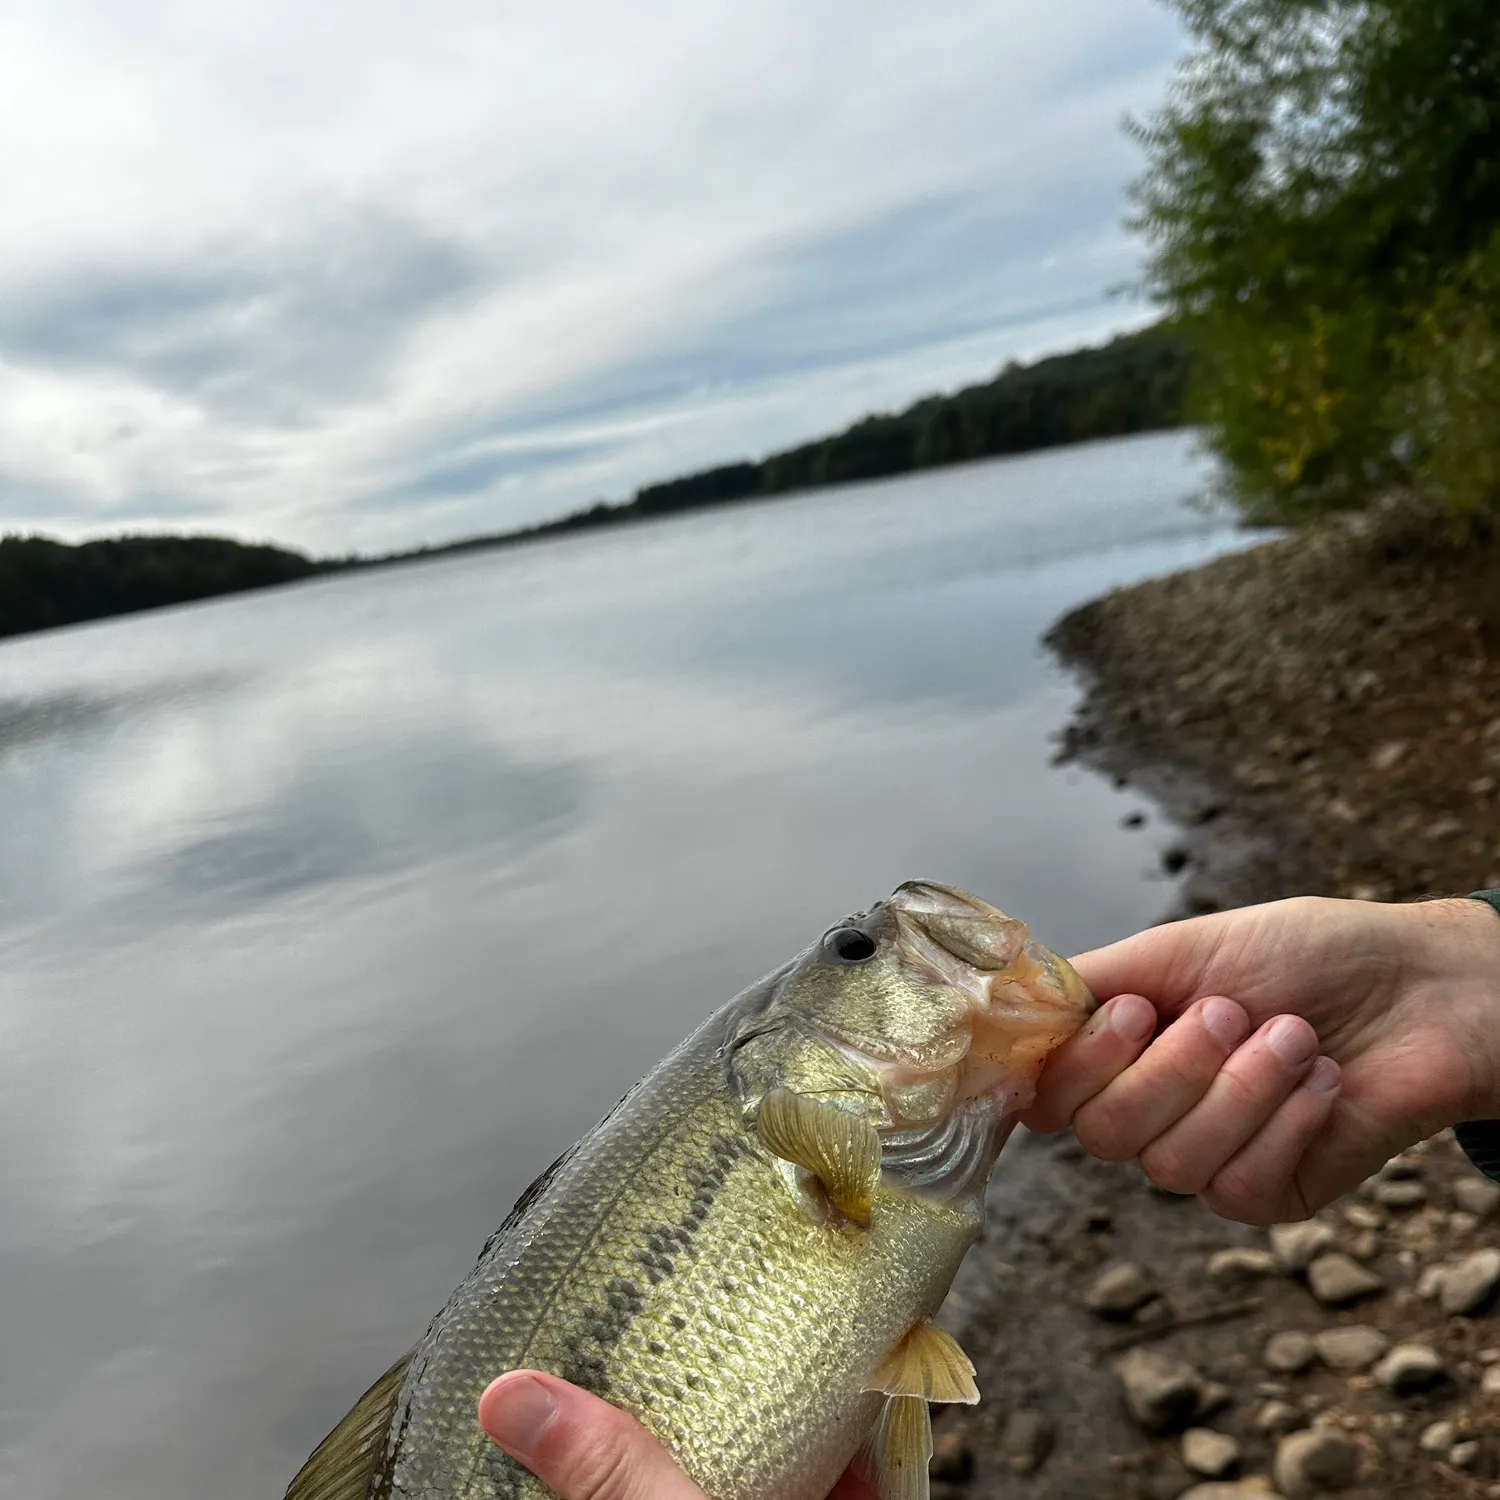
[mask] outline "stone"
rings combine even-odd
[[[1271,1251],[1252,1247],[1233,1247],[1217,1251],[1209,1258],[1207,1269],[1210,1276],[1222,1280],[1268,1276],[1276,1274],[1281,1268],[1280,1262]]]
[[[1500,1184],[1485,1178],[1466,1176],[1455,1181],[1451,1188],[1452,1197],[1457,1208],[1480,1219],[1488,1218],[1500,1204]]]
[[[1084,1293],[1084,1305],[1098,1316],[1114,1319],[1127,1318],[1158,1295],[1155,1285],[1140,1266],[1131,1262],[1121,1262],[1108,1266],[1097,1275]]]
[[[1369,1368],[1385,1353],[1389,1346],[1388,1338],[1375,1327],[1355,1324],[1322,1330],[1313,1337],[1313,1342],[1320,1359],[1331,1368],[1344,1371],[1360,1371]]]
[[[1484,1249],[1473,1253],[1447,1268],[1438,1289],[1438,1299],[1444,1311],[1451,1315],[1468,1315],[1478,1311],[1490,1302],[1500,1284],[1500,1250]]]
[[[1421,1176],[1422,1168],[1420,1163],[1407,1156],[1397,1156],[1388,1160],[1376,1174],[1378,1178],[1386,1180],[1398,1180],[1415,1178]]]
[[[1444,1379],[1447,1372],[1441,1356],[1429,1346],[1415,1343],[1403,1343],[1392,1348],[1374,1368],[1375,1379],[1385,1388],[1395,1394],[1407,1394],[1427,1389]]]
[[[1316,1357],[1316,1348],[1311,1337],[1304,1332],[1292,1330],[1273,1334],[1265,1344],[1262,1357],[1266,1367],[1278,1373],[1296,1373],[1309,1367]]]
[[[1191,1428],[1183,1434],[1181,1451],[1184,1464],[1191,1472],[1209,1479],[1221,1478],[1232,1470],[1241,1458],[1240,1444],[1233,1436],[1206,1428]]]
[[[1488,1396],[1495,1396],[1500,1395],[1500,1365],[1490,1365],[1485,1370],[1481,1380],[1481,1391]]]
[[[1375,1202],[1388,1209],[1397,1210],[1410,1210],[1421,1206],[1427,1202],[1427,1190],[1419,1180],[1389,1180],[1379,1179],[1372,1186],[1372,1196]]]
[[[972,1480],[975,1466],[974,1455],[966,1434],[956,1430],[940,1431],[934,1437],[932,1455],[929,1466],[930,1478],[950,1483],[963,1484]]]
[[[1361,1450],[1353,1440],[1341,1432],[1327,1428],[1316,1428],[1287,1435],[1278,1442],[1274,1465],[1276,1487],[1290,1500],[1309,1500],[1328,1491],[1343,1489],[1352,1483],[1359,1470]]]
[[[1384,772],[1393,769],[1405,755],[1407,750],[1407,741],[1395,739],[1383,743],[1369,756],[1369,763],[1372,769],[1378,772]]]
[[[1372,1260],[1378,1253],[1381,1247],[1381,1238],[1378,1232],[1373,1230],[1364,1230],[1350,1240],[1345,1247],[1348,1253],[1361,1262]]]
[[[1240,1482],[1212,1481],[1193,1486],[1179,1495],[1176,1500],[1284,1500],[1278,1495],[1253,1479]]]
[[[1009,1467],[1019,1473],[1028,1474],[1035,1472],[1045,1461],[1053,1448],[1054,1430],[1050,1421],[1042,1412],[1032,1409],[1020,1409],[1010,1414],[1002,1431],[999,1446],[1001,1455]]]
[[[1452,1421],[1440,1420],[1432,1423],[1423,1429],[1418,1440],[1420,1448],[1426,1452],[1436,1454],[1446,1454],[1457,1439],[1457,1427]]]
[[[1378,1209],[1364,1203],[1352,1202],[1344,1205],[1343,1212],[1345,1220],[1354,1228],[1364,1230],[1375,1230],[1384,1227],[1386,1220],[1386,1215]]]
[[[1271,1248],[1287,1271],[1298,1272],[1305,1270],[1317,1256],[1334,1244],[1336,1236],[1332,1227],[1318,1221],[1276,1225],[1269,1230]]]
[[[1416,1283],[1415,1292],[1418,1297],[1427,1300],[1435,1299],[1439,1295],[1446,1279],[1448,1267],[1440,1265],[1429,1265],[1423,1269]]]
[[[1481,1445],[1478,1440],[1471,1439],[1455,1444],[1448,1453],[1447,1458],[1450,1465],[1461,1470],[1471,1468],[1478,1461],[1481,1451]]]
[[[1466,1238],[1476,1230],[1480,1221],[1474,1214],[1463,1211],[1453,1211],[1448,1214],[1447,1221],[1450,1237],[1457,1239]]]
[[[1148,1433],[1164,1433],[1184,1428],[1196,1414],[1200,1403],[1201,1377],[1191,1365],[1156,1350],[1138,1347],[1125,1355],[1114,1365],[1114,1371],[1121,1384],[1128,1410],[1136,1422]]]
[[[1315,1297],[1326,1305],[1339,1306],[1385,1291],[1385,1284],[1381,1277],[1342,1252],[1331,1252],[1319,1256],[1307,1268],[1308,1285]]]
[[[1195,1416],[1200,1419],[1205,1418],[1229,1404],[1233,1398],[1233,1392],[1228,1385],[1212,1380],[1205,1380],[1200,1383],[1198,1404]]]
[[[1253,1416],[1253,1424],[1257,1430],[1275,1436],[1283,1435],[1306,1425],[1306,1418],[1296,1407],[1283,1400],[1273,1399],[1262,1404]]]

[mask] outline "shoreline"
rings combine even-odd
[[[1446,1134],[1404,1153],[1382,1175],[1319,1214],[1309,1228],[1364,1286],[1345,1300],[1320,1298],[1279,1236],[1217,1219],[1192,1200],[1161,1194],[1134,1168],[1090,1160],[1070,1137],[1019,1139],[1007,1152],[991,1190],[989,1229],[965,1266],[946,1316],[976,1362],[985,1403],[938,1418],[933,1500],[1150,1500],[1309,1497],[1332,1492],[1310,1475],[1320,1463],[1340,1469],[1345,1497],[1500,1496],[1500,1374],[1500,1316],[1500,1188],[1484,1182]],[[1330,520],[1177,574],[1118,589],[1067,614],[1045,641],[1083,681],[1085,693],[1057,754],[1145,792],[1174,833],[1163,863],[1180,881],[1169,918],[1306,893],[1403,900],[1500,884],[1500,543],[1458,549],[1432,518],[1398,501]],[[1179,1392],[1169,1415],[1156,1424],[1128,1411],[1120,1361],[1134,1348]],[[1406,1342],[1429,1350],[1435,1374],[1392,1390],[1384,1355]],[[1480,1277],[1477,1299],[1450,1298],[1438,1285],[1460,1261]],[[1119,1306],[1094,1308],[1112,1275]],[[1218,1434],[1183,1446],[1189,1427]],[[1201,1467],[1216,1447],[1222,1477]]]

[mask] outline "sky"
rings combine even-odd
[[[1141,164],[1120,123],[1158,103],[1182,42],[1168,15],[1148,0],[940,0],[928,6],[882,0],[547,0],[357,0],[11,0],[0,21],[0,529],[71,538],[153,530],[215,532],[328,552],[377,551],[509,528],[631,493],[643,483],[789,446],[930,393],[988,378],[1006,361],[1093,341],[1149,319],[1149,308],[1114,291],[1137,276],[1141,249],[1124,227],[1124,188]]]

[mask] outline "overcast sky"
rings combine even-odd
[[[1158,99],[1180,41],[1167,16],[1145,0],[799,0],[425,0],[259,0],[11,0],[0,21],[0,525],[73,537],[152,528],[211,530],[340,552],[448,539],[553,515],[689,469],[773,450],[937,390],[987,377],[1006,359],[1074,345],[1143,320],[1141,304],[1107,295],[1136,272],[1138,249],[1122,228],[1122,189],[1139,165],[1119,123]]]

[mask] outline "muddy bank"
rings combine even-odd
[[[1416,1149],[1318,1219],[1310,1244],[1229,1223],[1151,1188],[1135,1169],[1092,1162],[1070,1141],[1018,1140],[996,1177],[989,1234],[966,1267],[949,1313],[979,1365],[984,1404],[938,1417],[935,1496],[1046,1500],[1107,1496],[1168,1500],[1210,1483],[1204,1495],[1500,1496],[1500,1373],[1500,1252],[1500,1199],[1445,1137]],[[1089,693],[1059,752],[1145,789],[1177,828],[1165,862],[1182,875],[1179,914],[1309,892],[1394,900],[1500,884],[1500,544],[1454,546],[1428,517],[1393,504],[1105,596],[1061,620],[1049,643],[1085,677]]]

